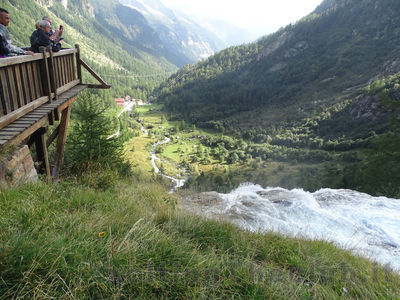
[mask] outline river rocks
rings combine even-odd
[[[259,196],[275,204],[280,204],[284,206],[289,206],[293,203],[292,202],[288,200],[291,198],[290,192],[289,191],[281,190],[275,189],[277,190],[264,191],[260,191],[256,192]]]
[[[189,195],[182,198],[181,207],[185,210],[191,213],[221,220],[229,221],[240,226],[243,222],[252,223],[255,221],[255,216],[250,212],[253,210],[257,210],[257,205],[245,197],[241,197],[237,199],[237,203],[233,205],[229,205],[217,192],[206,192],[198,194]]]
[[[205,208],[212,207],[217,207],[223,204],[223,199],[221,198],[217,192],[203,192],[205,193],[200,193],[186,196],[182,198],[182,202],[181,203],[183,208],[190,211],[195,210],[196,212],[199,208],[203,207]]]

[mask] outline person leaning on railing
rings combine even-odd
[[[59,29],[54,31],[53,28],[53,24],[51,18],[47,16],[45,16],[41,19],[47,21],[50,23],[50,30],[49,35],[50,39],[53,43],[57,43],[62,40],[63,40],[62,35],[64,30],[62,25],[60,25]]]
[[[62,37],[63,31],[63,27],[64,26],[60,25],[60,29],[54,31],[52,25],[53,27],[53,24],[51,18],[47,16],[45,16],[41,19],[50,23],[50,31],[48,34],[50,39],[52,43],[52,47],[56,46],[57,47],[60,49],[61,49],[61,43],[63,39]]]
[[[39,22],[39,28],[35,30],[32,34],[30,38],[31,44],[31,50],[37,53],[40,52],[39,49],[41,47],[48,47],[48,46],[52,47],[53,52],[56,52],[60,50],[60,46],[54,45],[50,39],[49,35],[50,29],[50,24],[47,20],[43,20]]]
[[[3,57],[15,55],[31,55],[35,54],[31,51],[27,51],[23,49],[12,44],[12,39],[8,30],[6,27],[8,26],[10,21],[9,13],[6,9],[0,8],[0,57]]]

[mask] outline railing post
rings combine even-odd
[[[49,72],[50,72],[51,91],[53,94],[54,92],[55,100],[59,99],[58,98],[57,89],[59,87],[58,78],[55,67],[53,51],[50,48]]]
[[[49,97],[49,101],[50,103],[52,102],[51,91],[51,86],[50,79],[49,68],[47,58],[47,49],[44,47],[40,47],[39,50],[43,55],[43,62],[41,65],[41,75],[43,87],[45,94],[45,95]]]
[[[53,52],[51,48],[49,48],[50,57],[49,64],[50,81],[51,85],[51,91],[54,95],[54,99],[58,101],[58,97],[57,88],[59,87],[58,74],[57,74]],[[54,120],[59,121],[59,115],[57,109],[55,109],[49,116],[50,123],[54,123],[55,122],[51,120]]]
[[[52,91],[50,73],[49,66],[47,58],[47,51],[50,52],[52,48],[48,47],[47,48],[43,47],[40,47],[39,50],[43,55],[43,60],[44,62],[41,67],[41,74],[43,86],[46,95],[49,99],[49,103],[52,103]],[[54,117],[53,112],[51,112],[48,117],[49,117],[49,123],[50,125],[54,125]]]
[[[82,83],[82,65],[80,55],[80,49],[78,44],[76,44],[75,47],[77,50],[76,56],[77,68],[77,75],[81,85]]]

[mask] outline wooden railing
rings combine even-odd
[[[0,59],[0,147],[25,143],[30,147],[35,143],[37,166],[40,173],[45,174],[48,179],[58,180],[63,160],[69,120],[71,111],[71,105],[75,100],[79,92],[87,88],[107,88],[111,87],[99,76],[81,59],[78,44],[75,49],[65,49],[53,54],[50,48],[42,48],[41,53],[31,56],[27,55]],[[82,84],[82,67],[86,69],[101,84]],[[56,139],[54,164],[50,164],[47,148]],[[55,120],[60,120],[59,124],[53,128],[53,132],[46,139],[45,135],[49,128],[46,124],[55,125]]]
[[[100,81],[101,85],[88,85],[89,87],[98,88],[110,88],[80,57],[79,46],[74,49],[67,49],[54,53],[49,49],[42,48],[41,53],[30,56],[20,56],[0,59],[0,130],[26,114],[46,103],[52,103],[52,101],[57,100],[59,95],[67,91],[77,85],[82,83],[82,66],[88,70],[96,79]]]

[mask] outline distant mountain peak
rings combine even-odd
[[[155,31],[168,50],[183,55],[192,63],[208,57],[217,51],[222,49],[226,45],[212,33],[198,24],[184,17],[176,15],[172,10],[167,7],[159,0],[119,0],[122,4],[138,11],[144,16],[150,25]]]

